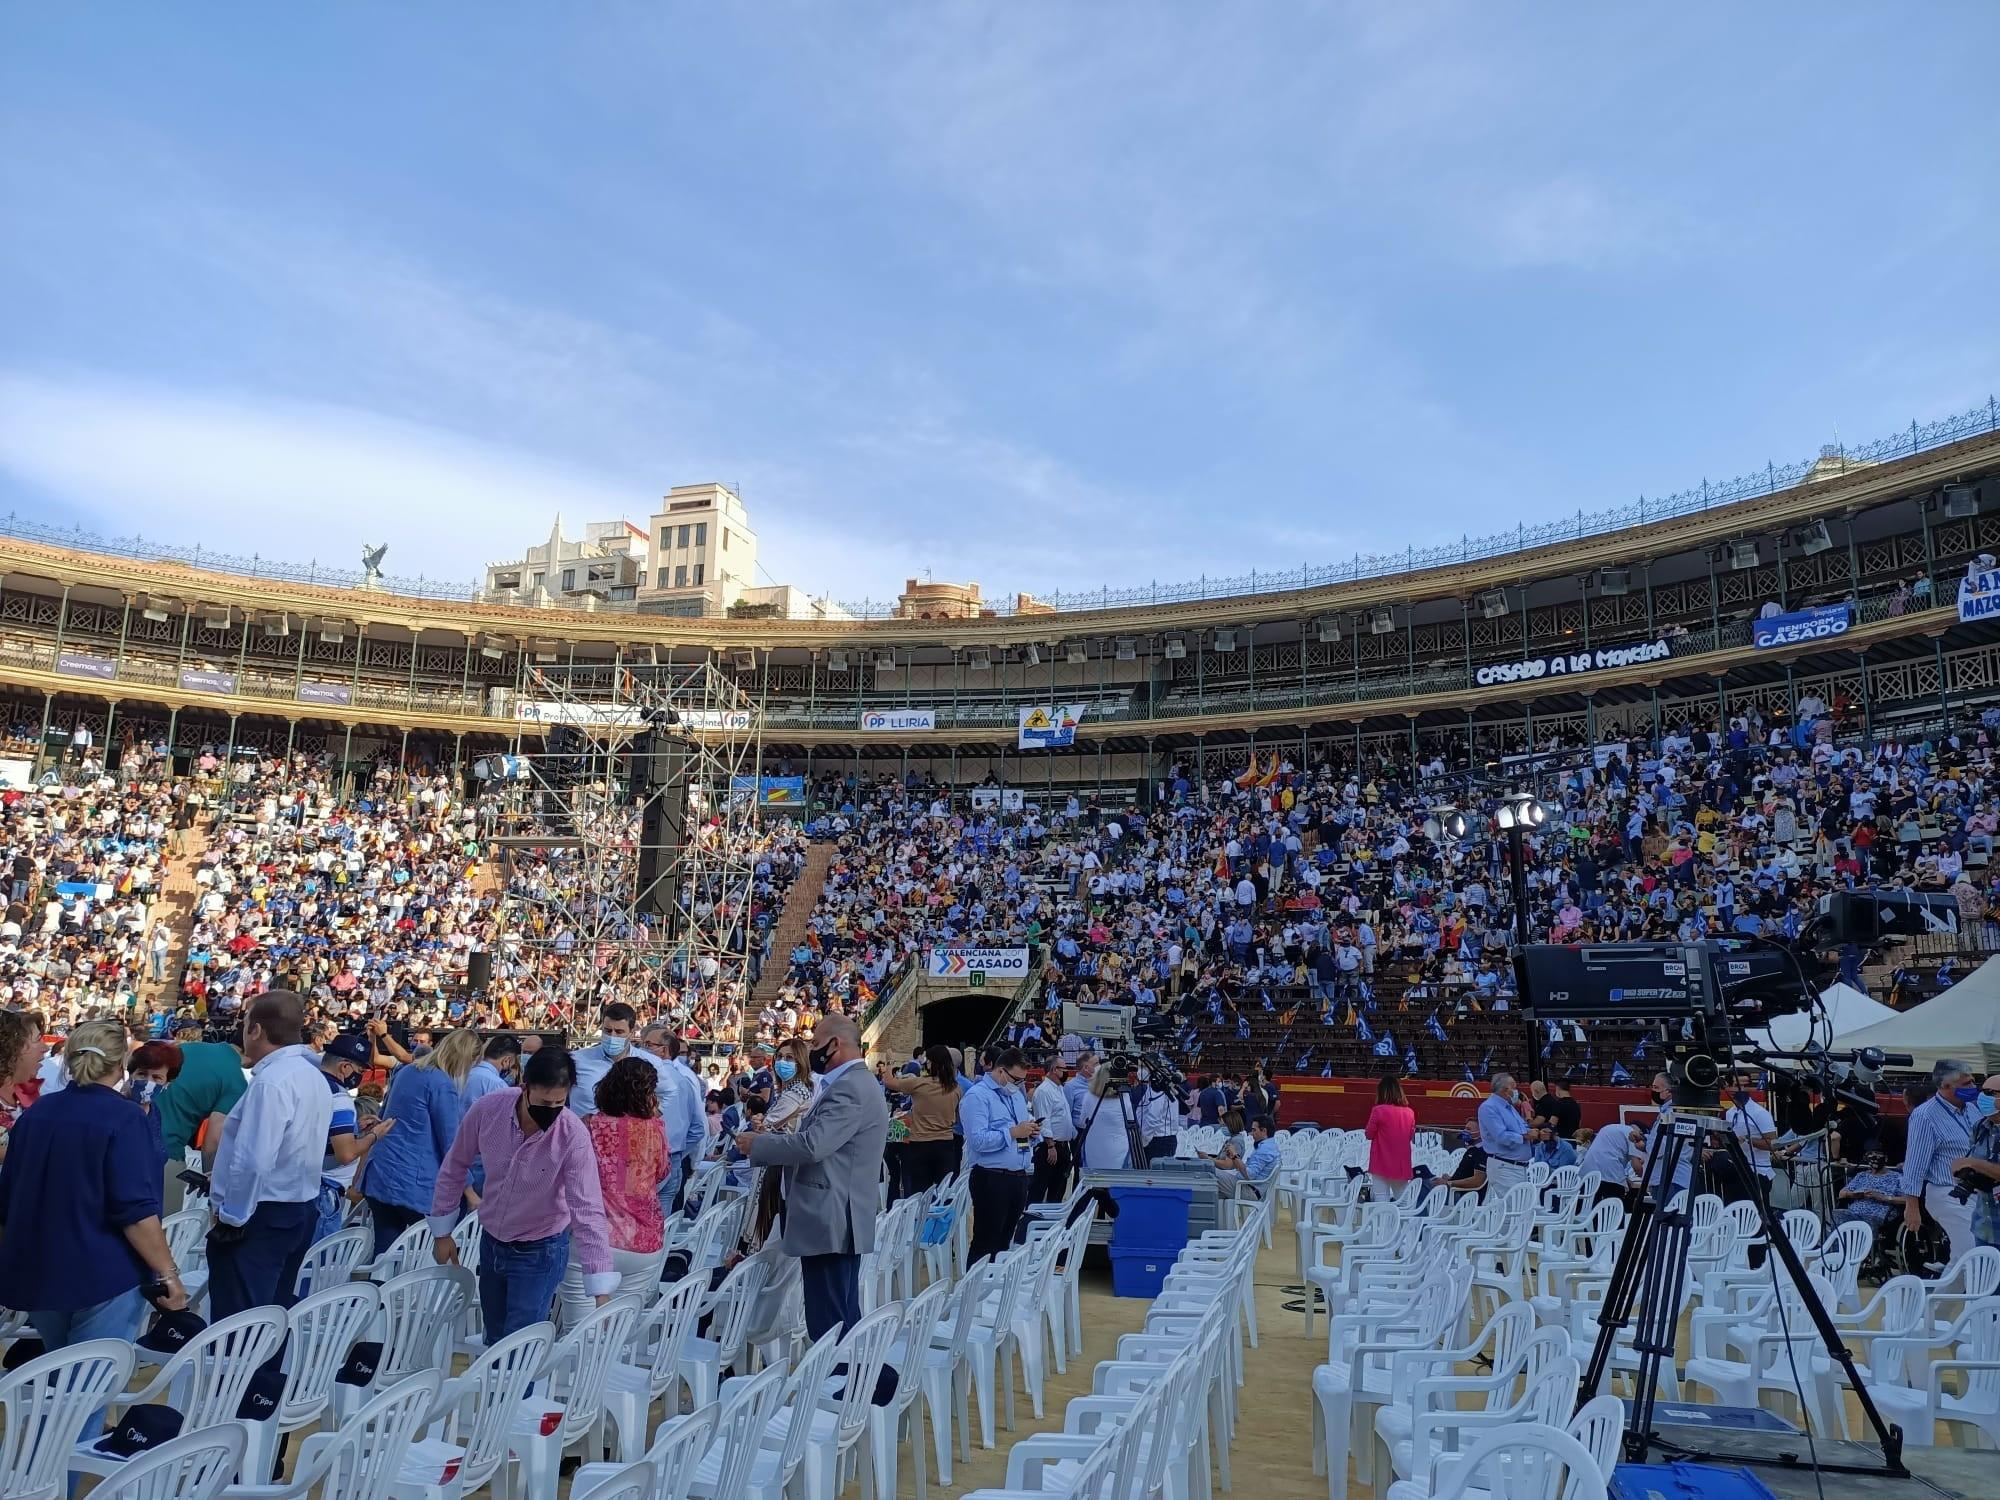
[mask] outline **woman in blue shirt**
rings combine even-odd
[[[164,1309],[183,1309],[188,1303],[161,1225],[161,1174],[154,1134],[139,1106],[119,1092],[127,1058],[125,1029],[116,1021],[93,1021],[75,1028],[63,1051],[69,1086],[39,1099],[15,1124],[0,1175],[0,1285],[8,1305],[24,1310],[49,1352],[96,1338],[133,1339],[138,1335],[145,1309],[144,1287]]]
[[[365,1167],[360,1188],[370,1207],[374,1233],[374,1253],[378,1258],[409,1226],[427,1217],[441,1165],[452,1143],[465,1108],[461,1091],[482,1050],[477,1033],[467,1028],[446,1034],[431,1051],[397,1068],[390,1082],[381,1117],[396,1127],[378,1138]]]

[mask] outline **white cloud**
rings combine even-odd
[[[559,510],[575,535],[583,522],[629,514],[640,488],[533,453],[476,441],[454,433],[339,407],[228,396],[201,396],[18,371],[0,373],[0,470],[29,490],[60,497],[101,530],[232,551],[352,567],[362,542],[390,542],[387,572],[471,582],[477,561],[506,559],[545,531]]]

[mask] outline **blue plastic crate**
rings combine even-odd
[[[1115,1248],[1167,1252],[1168,1261],[1187,1243],[1189,1214],[1193,1195],[1191,1189],[1132,1186],[1113,1187],[1110,1192],[1118,1211],[1112,1230],[1111,1244]]]
[[[1747,1468],[1685,1462],[1660,1464],[1620,1464],[1615,1469],[1608,1489],[1611,1500],[1776,1500],[1771,1490]]]
[[[1114,1246],[1109,1252],[1112,1266],[1114,1294],[1121,1297],[1155,1298],[1162,1292],[1167,1277],[1177,1258],[1177,1250],[1121,1249]]]

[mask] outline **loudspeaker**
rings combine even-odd
[[[675,893],[686,836],[688,804],[688,747],[684,741],[649,732],[634,742],[634,793],[643,799],[637,858],[638,891],[637,906],[639,913],[670,921],[676,910]]]
[[[471,952],[468,956],[466,976],[466,991],[475,996],[483,995],[490,985],[492,964],[491,951],[481,949]]]

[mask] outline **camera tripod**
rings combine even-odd
[[[1817,1466],[1831,1472],[1898,1478],[1911,1477],[1902,1460],[1903,1432],[1881,1416],[1826,1308],[1810,1284],[1806,1270],[1774,1214],[1740,1140],[1714,1118],[1684,1115],[1670,1120],[1649,1146],[1636,1206],[1626,1224],[1598,1322],[1599,1330],[1581,1379],[1579,1407],[1595,1396],[1605,1380],[1620,1331],[1631,1324],[1638,1361],[1631,1413],[1623,1441],[1627,1462],[1644,1463],[1651,1447],[1680,1458],[1713,1459],[1715,1455],[1678,1445],[1654,1432],[1655,1395],[1662,1362],[1672,1363],[1692,1235],[1692,1204],[1714,1180],[1703,1149],[1709,1137],[1751,1187],[1766,1244],[1792,1282],[1825,1351],[1847,1378],[1882,1449],[1882,1467],[1829,1463]],[[1688,1190],[1676,1198],[1671,1187],[1685,1157],[1690,1170]],[[1808,1356],[1801,1380],[1813,1379]],[[1666,1195],[1670,1206],[1660,1207],[1655,1195]],[[1741,1454],[1726,1461],[1747,1461]]]

